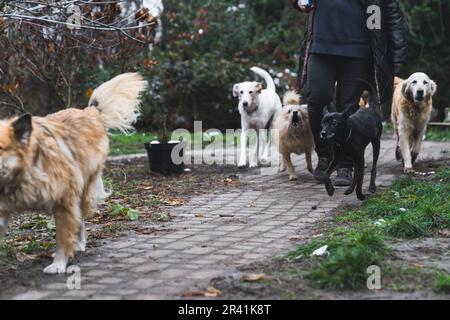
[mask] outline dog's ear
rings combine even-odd
[[[16,141],[24,144],[28,144],[32,131],[32,117],[31,115],[27,113],[22,115],[11,124],[14,133],[14,137]]]
[[[254,82],[254,88],[255,92],[258,92],[256,93],[261,94],[262,90],[262,84],[259,82]]]
[[[431,94],[432,96],[436,93],[437,89],[437,85],[435,81],[431,80],[430,82],[431,90]]]
[[[235,84],[233,87],[233,95],[234,97],[238,97],[239,95],[239,90],[240,84]]]
[[[323,109],[323,116],[327,116],[325,115],[329,114],[329,108],[327,104]]]
[[[402,87],[401,91],[403,95],[403,96],[407,97],[408,96],[409,88],[409,80],[404,80],[402,84]]]
[[[412,92],[410,89],[411,85],[411,82],[409,78],[408,80],[404,80],[402,86],[402,94],[406,99],[406,100],[411,102],[414,100]]]

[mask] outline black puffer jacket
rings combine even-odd
[[[372,42],[373,59],[375,68],[375,82],[378,95],[381,103],[388,102],[392,97],[393,91],[394,65],[406,64],[406,42],[404,34],[405,29],[404,26],[403,16],[400,10],[398,0],[359,0],[367,7],[374,5],[378,6],[381,10],[381,29],[374,29],[370,31]],[[311,46],[314,14],[314,8],[309,14],[305,36],[302,44],[299,73],[299,88],[302,89],[306,83],[307,69],[307,63]],[[300,10],[298,6],[298,1],[294,0],[293,5],[295,9]]]

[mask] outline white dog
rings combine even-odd
[[[239,167],[245,167],[247,163],[246,153],[247,141],[250,129],[256,130],[257,140],[250,154],[249,167],[253,168],[258,166],[258,153],[261,152],[261,163],[268,162],[269,152],[271,145],[271,135],[270,133],[266,144],[266,140],[263,133],[259,133],[271,125],[273,120],[282,109],[282,104],[280,99],[276,92],[275,84],[271,76],[265,71],[257,67],[254,67],[250,69],[256,74],[263,78],[267,84],[267,89],[263,90],[261,82],[244,82],[233,85],[233,95],[239,98],[239,111],[241,115],[241,126],[242,130],[241,137],[241,147],[240,160],[238,164]]]
[[[418,72],[411,75],[406,81],[399,78],[395,78],[395,89],[393,99],[391,119],[397,135],[398,141],[396,152],[396,156],[397,160],[403,160],[404,164],[404,171],[407,173],[413,172],[413,165],[419,154],[421,146],[431,114],[433,104],[431,99],[437,90],[437,86],[435,82],[428,77],[425,73]]]

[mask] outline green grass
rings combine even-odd
[[[147,152],[145,151],[144,143],[153,141],[156,137],[156,135],[149,133],[140,133],[136,132],[128,135],[117,133],[112,133],[109,135],[110,143],[110,155],[138,154]]]
[[[313,287],[325,289],[353,289],[365,287],[368,275],[366,273],[368,267],[372,265],[385,266],[388,251],[387,240],[394,238],[419,238],[429,236],[433,236],[436,232],[450,227],[450,167],[439,170],[435,181],[419,181],[410,176],[401,178],[385,193],[369,198],[360,209],[347,211],[337,217],[338,227],[329,230],[324,238],[310,241],[288,254],[287,259],[311,259],[312,266],[307,272],[306,277]],[[328,244],[329,257],[311,257],[311,252]],[[439,283],[445,282],[441,276]]]
[[[110,155],[116,156],[114,155],[138,154],[146,152],[144,144],[158,139],[156,134],[137,132],[127,135],[120,133],[109,133],[110,145]],[[189,141],[193,147],[195,141],[200,141],[203,148],[213,143],[224,144],[224,143],[238,145],[240,142],[240,135],[225,134],[216,136],[208,136],[201,132],[196,133],[189,133]],[[250,143],[254,143],[256,140],[256,135],[250,133]],[[174,139],[179,140],[180,137],[173,136]],[[173,134],[168,134],[169,138]]]
[[[426,141],[445,142],[449,142],[450,140],[450,128],[446,128],[428,127],[426,135]],[[395,134],[394,129],[391,123],[387,122],[383,124],[383,133],[388,135],[392,135]]]
[[[31,239],[23,249],[22,251],[27,254],[33,254],[40,250],[40,246],[38,241],[35,239]]]
[[[388,122],[384,122],[383,125],[383,134],[393,134],[395,133],[394,130],[392,123]]]
[[[309,257],[313,251],[324,245],[328,245],[329,257],[310,257],[313,261],[314,267],[308,273],[306,277],[310,282],[313,287],[325,289],[354,289],[363,287],[366,283],[367,277],[367,268],[372,265],[378,265],[382,264],[388,251],[384,238],[375,228],[364,228],[360,230],[356,230],[347,228],[335,228],[325,240],[317,240],[302,246],[288,255],[289,258],[300,257]]]
[[[450,276],[449,274],[439,273],[436,275],[435,282],[435,287],[437,291],[443,292],[450,293]]]
[[[426,140],[429,141],[448,142],[450,141],[450,128],[428,128],[426,135]]]
[[[14,247],[10,244],[4,241],[0,241],[0,265],[4,264],[8,264],[14,262],[16,259],[16,251]]]
[[[354,211],[350,211],[338,217],[338,221],[343,222],[347,221],[368,224],[372,224],[380,219],[384,220],[380,228],[383,229],[385,235],[393,237],[406,238],[417,238],[431,236],[438,230],[450,227],[450,188],[450,169],[442,169],[438,174],[438,178],[440,181],[436,183],[420,182],[410,176],[404,177],[400,179],[391,187],[389,191],[380,195],[370,198],[361,209]]]

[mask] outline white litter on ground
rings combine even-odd
[[[328,249],[328,245],[326,245],[314,251],[311,255],[312,256],[317,256],[321,257],[328,256],[330,253],[326,250]]]

